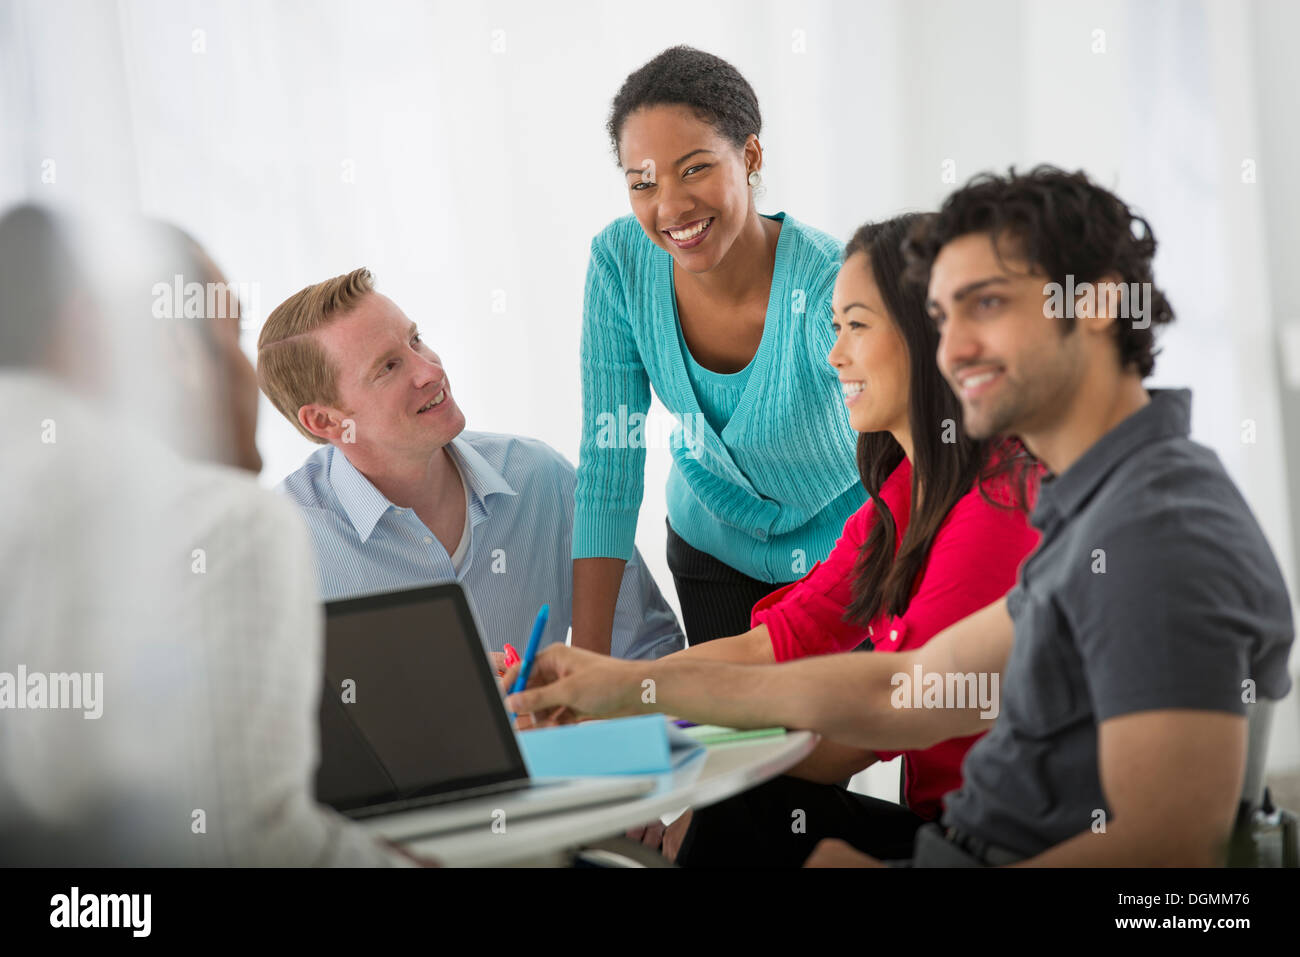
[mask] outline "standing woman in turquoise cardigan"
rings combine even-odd
[[[784,214],[759,215],[753,196],[761,181],[760,110],[752,87],[729,62],[682,45],[666,50],[628,77],[614,100],[607,128],[627,185],[632,214],[614,221],[593,240],[585,292],[582,340],[583,425],[575,499],[573,645],[607,653],[623,566],[632,553],[643,490],[646,434],[642,425],[653,390],[679,421],[671,440],[673,463],[667,487],[668,564],[675,581],[688,639],[692,644],[748,631],[752,605],[776,588],[801,577],[829,554],[846,520],[865,502],[840,383],[825,358],[834,343],[829,300],[843,250],[839,241]]]

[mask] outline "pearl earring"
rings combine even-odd
[[[762,182],[761,174],[756,170],[749,172],[748,179],[748,184],[752,187],[756,187],[760,186]]]

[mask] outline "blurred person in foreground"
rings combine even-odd
[[[316,713],[321,685],[321,624],[310,545],[295,510],[255,484],[256,377],[238,345],[238,306],[209,257],[181,230],[154,222],[113,222],[111,235],[80,221],[76,229],[37,207],[23,206],[0,218],[0,438],[7,452],[0,490],[15,507],[0,517],[0,569],[9,595],[0,615],[0,863],[55,865],[379,865],[411,862],[394,847],[380,846],[310,796],[317,754]],[[161,292],[179,276],[178,288],[202,291],[202,309],[188,311]]]

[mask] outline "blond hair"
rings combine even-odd
[[[308,440],[325,445],[326,440],[307,431],[297,418],[301,406],[316,403],[338,406],[337,372],[314,333],[342,314],[356,307],[364,296],[374,292],[373,276],[366,267],[361,268],[302,289],[283,302],[268,316],[258,340],[257,371],[260,387],[276,407]]]

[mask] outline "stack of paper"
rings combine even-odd
[[[758,729],[739,729],[710,725],[696,725],[684,729],[683,733],[703,745],[708,746],[782,735],[786,734],[786,728],[774,727]]]
[[[517,737],[531,776],[535,778],[556,777],[574,777],[611,774],[661,773],[674,770],[703,750],[703,745],[672,726],[662,714],[583,722],[577,724],[528,730],[518,733]]]

